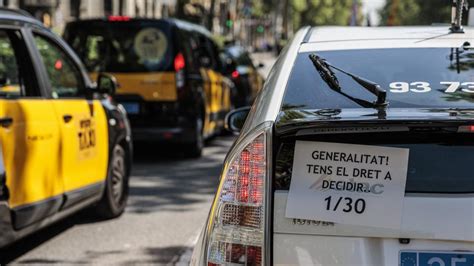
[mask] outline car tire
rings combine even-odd
[[[95,208],[95,212],[100,218],[111,219],[120,216],[125,210],[129,189],[129,180],[126,162],[126,154],[124,149],[120,145],[116,145],[112,152],[104,192],[102,198],[96,206]]]
[[[203,148],[204,146],[203,125],[204,123],[202,118],[198,117],[196,120],[195,130],[194,135],[195,133],[194,139],[190,144],[186,145],[185,149],[185,153],[187,157],[193,158],[197,158],[201,157]]]

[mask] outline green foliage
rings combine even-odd
[[[290,13],[296,29],[304,25],[311,25],[315,26],[320,25],[348,25],[350,21],[352,9],[353,0],[290,0],[291,8],[292,12]],[[363,20],[362,16],[359,16],[358,21]]]
[[[252,0],[252,12],[251,12],[253,17],[262,18],[267,14],[268,14],[271,4],[271,2],[258,0]]]
[[[451,1],[443,0],[387,0],[383,8],[379,12],[381,19],[381,24],[384,25],[429,25],[435,23],[450,23],[451,19]],[[474,0],[469,0],[469,5],[470,7],[474,6]],[[467,19],[467,10],[463,15],[464,21]]]

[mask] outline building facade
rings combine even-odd
[[[121,15],[135,17],[148,17],[157,18],[168,17],[171,11],[174,10],[176,0],[0,0],[0,6],[11,8],[23,9],[41,21],[47,26],[51,28],[58,33],[62,32],[66,23],[73,20],[91,18],[98,18],[113,15]]]

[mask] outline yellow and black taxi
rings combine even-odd
[[[265,67],[263,63],[254,64],[248,52],[243,46],[237,45],[228,45],[222,51],[221,56],[223,60],[226,72],[235,85],[236,89],[232,101],[235,107],[251,106],[258,93],[263,86],[264,80],[259,72],[259,68]]]
[[[132,126],[134,141],[165,141],[185,145],[185,151],[191,156],[200,157],[205,139],[218,133],[223,129],[225,115],[231,108],[231,92],[233,84],[224,74],[222,63],[219,56],[219,50],[209,31],[200,26],[173,19],[137,19],[120,16],[111,16],[106,18],[74,21],[67,25],[64,34],[65,39],[79,55],[92,77],[103,71],[115,75],[119,84],[116,99],[125,107]]]
[[[131,132],[123,107],[114,103],[110,96],[114,91],[116,84],[112,76],[101,74],[96,85],[90,81],[86,71],[79,59],[66,43],[31,17],[15,10],[0,9],[0,194],[0,249],[18,239],[81,209],[92,207],[97,214],[104,218],[118,217],[124,211],[128,193],[128,179],[131,166]]]

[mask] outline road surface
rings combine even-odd
[[[127,209],[123,216],[117,219],[101,221],[86,213],[74,215],[20,241],[7,249],[0,251],[0,263],[28,263],[45,264],[49,263],[72,264],[133,264],[142,263],[165,264],[184,264],[189,258],[192,248],[201,229],[204,225],[216,189],[224,158],[235,138],[234,136],[217,137],[206,146],[202,159],[184,159],[174,147],[155,146],[137,147],[130,185],[130,196]],[[266,76],[275,60],[271,54],[254,54],[254,60],[266,64],[260,71]]]

